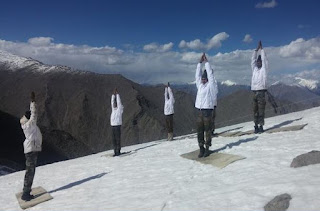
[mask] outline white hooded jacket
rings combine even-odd
[[[175,102],[174,97],[172,91],[170,87],[166,87],[165,90],[164,97],[165,95],[164,113],[165,115],[169,115],[174,114],[174,104]],[[169,94],[169,99],[168,97]]]
[[[39,128],[36,123],[37,123],[37,117],[35,101],[30,103],[30,108],[31,114],[30,119],[28,119],[24,116],[20,119],[20,123],[26,138],[23,144],[24,146],[24,153],[34,152],[41,151],[42,149],[42,135]]]
[[[195,76],[196,83],[197,89],[198,89],[195,103],[195,107],[199,109],[213,109],[216,104],[217,98],[217,87],[213,71],[210,65],[207,61],[205,64],[205,68],[207,72],[208,82],[204,84],[201,81],[202,76],[201,69],[201,63],[198,63]]]
[[[262,49],[261,48],[261,53],[262,67],[259,69],[256,64],[257,57],[257,53],[256,49],[253,53],[251,61],[252,74],[251,89],[251,90],[255,91],[262,90],[266,90],[267,88],[266,83],[267,79],[268,65],[268,61],[264,50]]]
[[[122,125],[122,120],[123,106],[121,102],[120,95],[118,94],[117,93],[115,97],[114,93],[111,98],[111,105],[112,111],[110,119],[110,122],[111,126],[117,126]],[[114,108],[113,104],[115,99],[116,98],[117,103],[117,107]]]

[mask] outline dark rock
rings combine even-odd
[[[264,206],[264,210],[267,211],[284,211],[288,209],[289,208],[290,200],[292,199],[290,195],[286,193],[277,196],[273,199],[267,204]]]
[[[315,164],[319,164],[320,162],[320,151],[313,151],[303,154],[300,155],[293,159],[293,160],[290,166],[291,167],[295,168],[310,165]]]

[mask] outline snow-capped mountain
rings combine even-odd
[[[295,77],[295,80],[300,86],[305,87],[310,90],[314,90],[318,89],[319,81],[315,80],[308,79],[304,79],[300,77]]]
[[[226,80],[226,81],[221,82],[222,85],[231,86],[238,85],[236,83],[230,80]]]
[[[41,62],[34,59],[15,55],[5,51],[0,50],[0,65],[4,67],[5,69],[13,71],[17,71],[23,69],[28,69],[28,71],[41,73],[60,72],[66,72],[82,74],[86,72],[84,71],[77,71],[71,68],[66,66],[56,65],[48,65],[44,64]]]

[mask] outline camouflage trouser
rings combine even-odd
[[[112,126],[112,138],[114,150],[115,155],[116,154],[120,153],[121,147],[121,125],[117,126]]]
[[[216,106],[215,106],[212,113],[212,124],[211,122],[212,126],[212,131],[213,133],[215,129],[215,125],[216,111]]]
[[[212,123],[212,114],[213,110],[211,109],[206,109],[200,110],[199,108],[198,112],[197,123],[197,129],[198,143],[200,147],[203,147],[205,144],[207,147],[211,146],[211,141]],[[204,137],[205,135],[205,139]]]
[[[254,95],[253,96],[253,103],[254,121],[255,125],[261,124],[259,125],[264,125],[264,121],[265,107],[266,104],[265,95],[266,90],[261,90],[257,91],[253,91]]]
[[[25,194],[29,194],[31,191],[31,189],[35,173],[36,166],[37,164],[37,160],[38,152],[31,152],[26,154],[25,153],[26,161],[26,171],[24,181],[23,193]]]
[[[173,133],[173,114],[169,115],[165,115],[166,123],[167,132],[169,133]]]

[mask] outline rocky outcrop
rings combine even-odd
[[[296,168],[300,167],[305,166],[316,164],[320,164],[320,151],[313,150],[313,151],[303,154],[300,155],[294,158],[290,166],[291,167]]]
[[[289,194],[285,193],[277,196],[273,199],[267,204],[264,206],[264,210],[267,211],[285,211],[289,208],[291,197]]]

